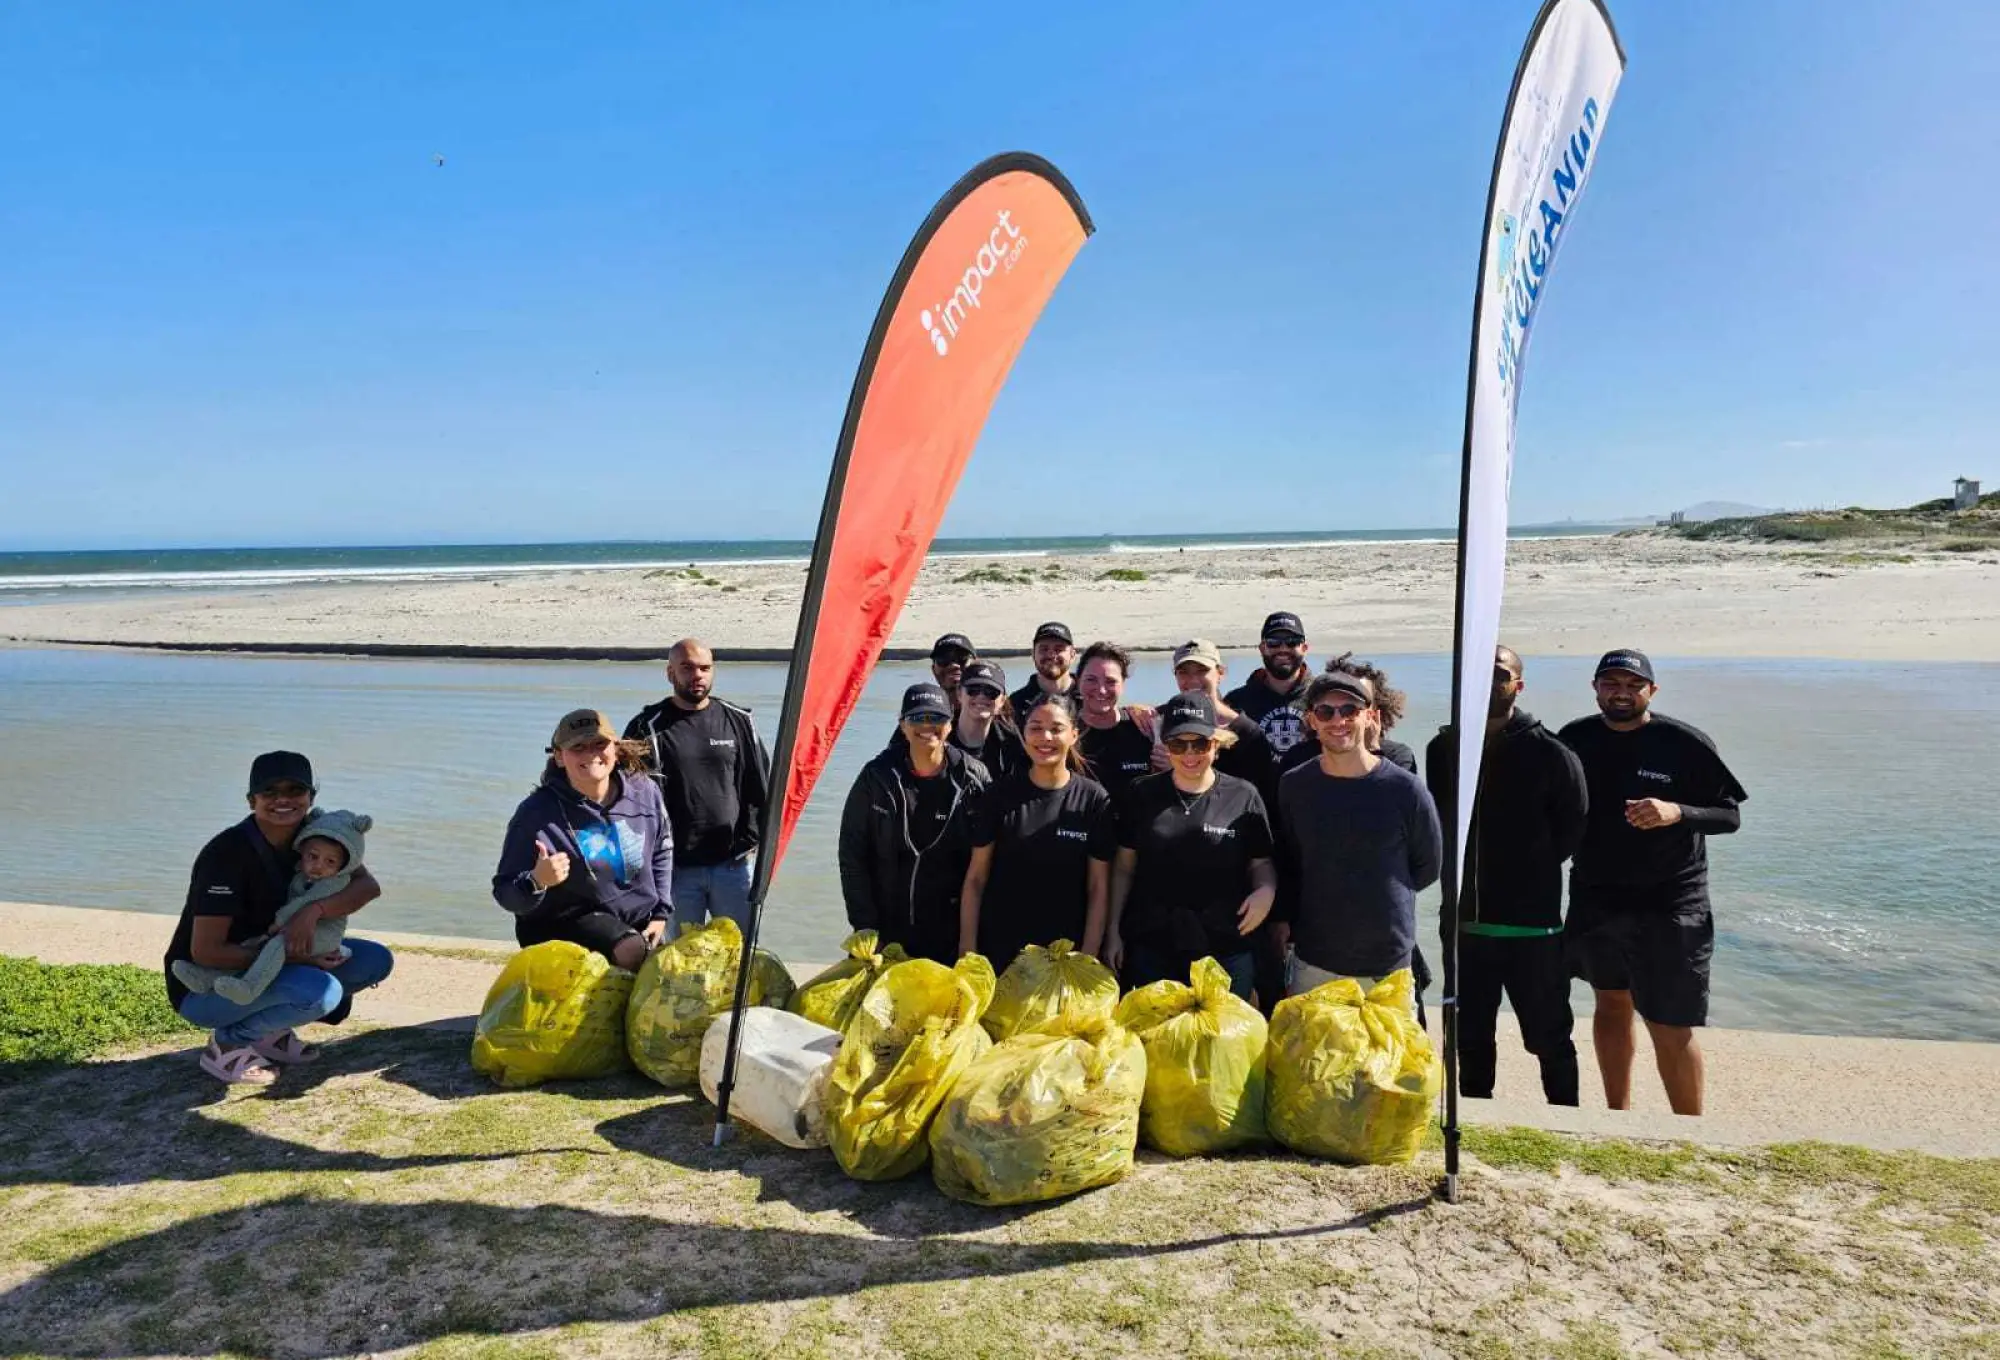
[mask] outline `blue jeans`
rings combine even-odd
[[[752,877],[751,858],[747,855],[726,863],[712,866],[675,866],[672,875],[673,914],[668,938],[678,937],[685,925],[700,926],[717,917],[731,918],[747,936],[750,918],[749,895]]]
[[[212,993],[189,993],[179,1005],[180,1016],[197,1026],[213,1030],[217,1046],[227,1049],[258,1042],[340,1010],[343,1020],[349,995],[382,982],[394,968],[390,949],[371,941],[349,937],[344,942],[353,955],[338,968],[330,971],[311,965],[287,963],[261,995],[248,1004],[235,1003]]]
[[[1127,947],[1122,985],[1129,990],[1161,980],[1173,980],[1187,985],[1196,956],[1179,956],[1140,943]],[[1245,1001],[1251,1000],[1255,970],[1252,952],[1246,947],[1244,951],[1226,956],[1213,956],[1229,976],[1232,992]]]

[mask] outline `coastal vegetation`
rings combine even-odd
[[[1957,511],[1948,497],[1898,509],[1851,508],[1777,513],[1747,518],[1726,518],[1664,526],[1667,534],[1696,541],[1737,540],[1772,543],[1833,543],[1887,547],[1915,547],[1955,553],[2000,549],[2000,492],[1985,494],[1975,506]]]
[[[13,1350],[56,1355],[230,1353],[309,1357],[406,1351],[431,1359],[565,1355],[913,1356],[944,1360],[1031,1355],[1619,1357],[1629,1355],[1989,1355],[2000,1342],[2000,1159],[1962,1161],[1810,1144],[1724,1151],[1473,1126],[1461,1204],[1435,1202],[1436,1140],[1413,1167],[1344,1167],[1274,1152],[1178,1162],[1144,1154],[1135,1175],[1106,1189],[1032,1210],[984,1211],[943,1198],[923,1175],[880,1186],[849,1181],[827,1156],[785,1150],[746,1130],[717,1150],[707,1103],[630,1078],[521,1091],[497,1089],[469,1069],[463,1031],[350,1027],[268,1093],[224,1092],[195,1073],[188,1037],[36,1070],[9,1086],[0,1128],[0,1309]]]

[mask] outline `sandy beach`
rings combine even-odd
[[[1510,547],[1504,637],[1530,655],[1592,654],[1612,645],[1642,645],[1662,655],[2000,661],[2000,554],[1884,551],[1684,541],[1659,533],[1519,540]],[[701,636],[726,657],[781,654],[791,643],[805,571],[797,565],[693,564],[693,568],[540,573],[411,581],[157,590],[102,599],[82,591],[0,609],[0,639],[19,644],[75,643],[324,648],[389,646],[538,651],[584,647],[656,653],[680,635]],[[1281,606],[1304,616],[1318,652],[1413,653],[1446,651],[1450,645],[1455,546],[1447,542],[1370,542],[1278,550],[1203,550],[930,561],[919,578],[890,645],[919,652],[944,631],[964,631],[996,656],[1024,650],[1036,623],[1051,616],[1069,621],[1081,641],[1102,636],[1150,650],[1203,634],[1225,647],[1251,646],[1263,614]]]

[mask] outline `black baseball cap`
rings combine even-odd
[[[1161,706],[1158,711],[1161,741],[1182,735],[1213,737],[1217,730],[1217,714],[1214,704],[1204,692],[1178,694]]]
[[[1635,649],[1618,649],[1606,653],[1600,658],[1594,672],[1594,678],[1612,670],[1626,671],[1638,676],[1650,684],[1657,683],[1650,660],[1644,653]]]
[[[961,689],[966,689],[975,684],[982,684],[992,687],[1004,695],[1006,691],[1006,679],[1003,669],[991,660],[975,659],[963,665],[960,683]]]
[[[303,785],[310,791],[317,792],[311,764],[305,755],[289,751],[273,751],[256,756],[252,764],[248,784],[248,793],[253,796],[265,791],[275,785],[289,782]]]
[[[921,682],[907,688],[903,696],[900,711],[900,721],[926,717],[949,721],[953,706],[942,687],[930,682]]]
[[[1366,706],[1374,708],[1376,701],[1371,682],[1365,677],[1341,670],[1327,671],[1312,681],[1308,690],[1319,695],[1334,692],[1344,693],[1358,700]]]
[[[1292,612],[1279,611],[1268,615],[1263,624],[1260,637],[1265,642],[1277,637],[1295,637],[1303,641],[1306,635],[1300,618]]]
[[[1057,639],[1067,645],[1074,645],[1073,635],[1067,625],[1058,621],[1048,621],[1039,625],[1034,634],[1032,642],[1036,643],[1049,638]]]
[[[962,652],[969,658],[976,655],[976,649],[968,637],[959,633],[946,633],[934,642],[931,654],[932,661],[943,661],[946,655],[956,652]]]

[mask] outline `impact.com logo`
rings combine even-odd
[[[948,354],[951,339],[956,338],[972,313],[978,311],[985,282],[996,273],[1010,272],[1028,245],[1028,240],[1010,220],[1010,210],[1002,209],[996,213],[996,224],[961,277],[959,284],[945,302],[921,310],[918,319],[939,357]]]

